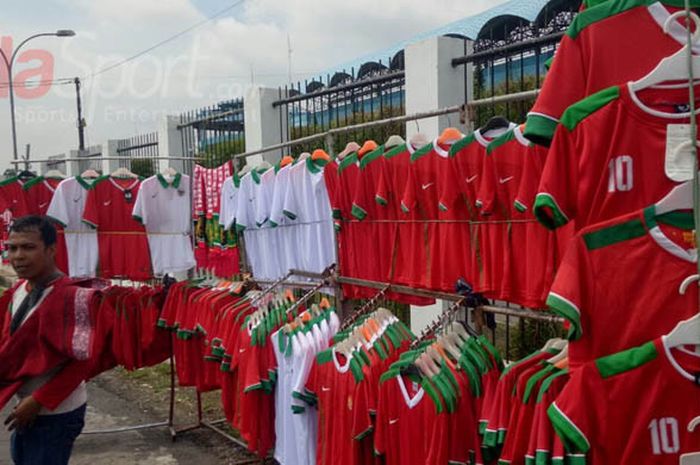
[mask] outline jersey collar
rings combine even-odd
[[[688,372],[678,361],[671,351],[671,349],[668,344],[668,336],[661,336],[661,345],[663,349],[663,354],[668,362],[674,370],[680,374],[684,378],[696,384],[697,380],[696,376],[693,374]]]
[[[411,398],[405,385],[405,383],[400,373],[396,378],[398,383],[404,399],[408,407],[411,409],[415,408],[421,401],[425,393],[423,387],[421,387],[414,396],[415,397]]]
[[[181,181],[181,173],[178,172],[174,177],[172,181],[172,182],[169,183],[162,174],[158,173],[157,178],[162,187],[166,189],[170,187],[172,187],[176,189],[180,187],[179,186]]]
[[[671,254],[683,260],[693,263],[697,263],[698,259],[698,254],[696,249],[688,250],[681,247],[665,235],[658,224],[660,218],[656,216],[654,205],[644,209],[643,216],[643,220],[648,231],[654,241],[662,248]],[[670,220],[681,216],[691,218],[680,212],[675,215],[673,211],[669,216]],[[668,222],[675,223],[673,220]]]
[[[121,191],[124,192],[130,190],[131,190],[135,187],[140,183],[140,179],[135,179],[132,184],[126,187],[123,187],[118,183],[111,177],[109,177],[110,182],[117,188]]]
[[[92,186],[92,184],[87,181],[79,175],[78,175],[76,176],[75,177],[76,181],[86,190],[89,190]]]

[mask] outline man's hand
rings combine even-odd
[[[18,404],[4,422],[10,432],[16,429],[25,429],[31,426],[36,418],[42,407],[43,406],[31,396],[28,396]]]

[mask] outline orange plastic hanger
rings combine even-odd
[[[291,302],[295,302],[295,298],[293,292],[289,289],[288,288],[285,292],[285,298]]]
[[[441,134],[438,139],[438,143],[445,145],[450,145],[464,138],[464,136],[457,128],[449,127],[444,130]]]
[[[433,346],[442,357],[448,365],[450,368],[454,370],[455,368],[454,364],[453,364],[442,346],[438,343]]]
[[[322,299],[319,304],[320,308],[324,309],[328,309],[332,307],[331,306],[330,303],[328,299],[324,297]]]
[[[321,149],[316,149],[312,154],[312,160],[316,161],[317,160],[321,160],[330,161],[330,157],[325,151]]]
[[[371,140],[367,140],[363,145],[358,151],[358,154],[360,158],[364,156],[364,155],[373,151],[377,149],[378,145],[375,141]]]
[[[282,158],[280,163],[280,167],[284,167],[293,163],[294,162],[294,158],[289,155],[287,155]]]

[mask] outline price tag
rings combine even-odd
[[[684,182],[693,179],[693,157],[692,148],[690,140],[690,132],[691,126],[688,124],[668,124],[667,129],[666,151],[665,164],[665,173],[668,178],[676,182]]]

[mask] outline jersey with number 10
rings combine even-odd
[[[692,465],[700,463],[700,387],[696,382],[696,375],[700,370],[700,355],[669,348],[665,337],[635,348],[600,359],[590,363],[573,372],[568,385],[549,409],[549,415],[557,433],[561,437],[573,463],[592,465],[634,465],[643,464],[666,465]]]

